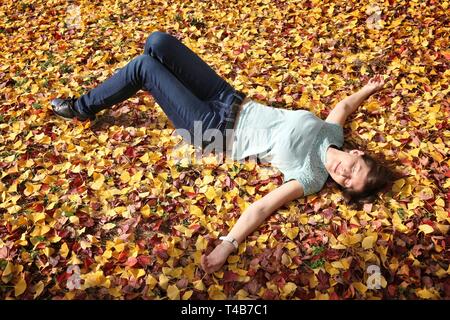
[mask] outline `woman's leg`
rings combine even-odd
[[[202,132],[209,128],[215,128],[219,127],[221,119],[220,114],[214,111],[208,102],[202,101],[159,61],[148,55],[140,55],[134,59],[108,79],[98,86],[79,98],[75,103],[75,107],[80,109],[77,111],[87,114],[94,114],[108,107],[125,100],[137,92],[138,90],[143,89],[151,93],[154,98],[177,129],[185,129],[194,135],[194,121],[202,121]]]
[[[193,52],[178,40],[169,34],[161,32],[154,32],[148,38],[145,45],[144,52],[160,62],[164,66],[199,99],[205,101],[219,101],[224,104],[231,104],[235,91],[225,80],[220,77],[202,60]],[[136,65],[136,61],[132,60],[128,65],[118,71],[114,75],[86,94],[78,98],[75,103],[75,109],[79,112],[86,115],[93,115],[104,109],[108,108],[129,98],[142,88],[142,84],[134,72]]]
[[[236,91],[197,55],[176,38],[169,34],[157,31],[151,34],[147,39],[144,50],[144,54],[148,54],[158,60],[165,66],[188,88],[200,99],[206,101],[210,101],[219,100],[226,104],[228,96],[232,95]]]
[[[139,58],[135,58],[122,68],[117,71],[109,78],[85,94],[76,99],[74,106],[75,110],[84,115],[92,116],[99,112],[123,101],[129,98],[142,88],[141,72],[138,69],[142,63]]]

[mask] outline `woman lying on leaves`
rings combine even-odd
[[[153,32],[147,40],[143,54],[135,58],[106,81],[79,98],[53,99],[52,106],[55,114],[66,119],[76,118],[80,120],[95,119],[95,114],[127,99],[141,89],[150,92],[177,130],[181,128],[194,135],[194,122],[201,123],[202,146],[212,138],[206,132],[217,129],[226,139],[226,150],[231,150],[232,160],[240,160],[256,155],[259,160],[269,162],[284,174],[284,183],[280,186],[249,206],[226,236],[221,237],[222,242],[210,253],[202,256],[201,265],[205,272],[211,273],[220,269],[233,251],[237,249],[240,243],[259,226],[277,209],[297,198],[319,192],[329,176],[343,188],[344,194],[356,198],[374,197],[391,179],[391,171],[379,164],[361,150],[341,151],[344,142],[343,127],[346,119],[363,101],[383,87],[384,81],[380,75],[373,76],[361,90],[339,102],[331,111],[325,121],[305,110],[287,110],[266,106],[246,98],[215,73],[205,62],[173,36],[162,32]],[[234,138],[229,139],[229,130]]]

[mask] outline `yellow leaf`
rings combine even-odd
[[[106,278],[104,275],[102,270],[98,270],[100,271],[93,272],[83,275],[81,275],[81,278],[85,280],[83,287],[83,289],[85,289],[98,286],[105,286],[106,283],[107,285]]]
[[[207,243],[208,243],[206,239],[200,235],[201,236],[198,236],[196,243],[196,249],[197,251],[201,251],[207,248]]]
[[[39,89],[38,85],[34,84],[33,84],[31,88],[31,94],[36,94],[39,90]]]
[[[444,158],[439,152],[433,150],[429,152],[433,159],[440,163],[441,162],[445,159]]]
[[[32,219],[34,223],[35,223],[41,220],[44,220],[46,216],[45,212],[38,212],[40,213],[36,213],[32,214]]]
[[[342,244],[346,245],[347,246],[351,246],[355,244],[360,242],[362,238],[362,235],[358,234],[353,235],[349,234],[340,234],[337,239],[342,242]]]
[[[419,298],[426,299],[438,299],[440,298],[438,293],[435,290],[431,289],[416,289],[416,294]]]
[[[102,59],[102,56],[100,55],[97,56],[92,59],[92,63],[93,61],[94,63],[97,62]]]
[[[142,177],[144,173],[143,171],[139,171],[137,172],[131,177],[130,182],[131,184],[135,184],[140,182]]]
[[[288,228],[287,233],[286,231],[286,235],[287,235],[289,239],[294,240],[297,236],[299,232],[299,228],[298,227],[294,227],[292,228]]]
[[[49,232],[52,229],[49,226],[45,225],[44,225],[39,229],[40,233],[39,231],[39,236],[41,236]]]
[[[417,157],[419,155],[420,149],[421,148],[417,148],[413,149],[408,153],[414,157]]]
[[[60,253],[62,257],[63,256],[65,258],[66,258],[69,252],[69,249],[66,243],[63,243],[63,244],[60,249]]]
[[[145,153],[144,155],[139,158],[142,162],[146,164],[147,163],[149,162],[149,157],[148,153]]]
[[[169,280],[164,274],[160,274],[159,281],[159,285],[162,289],[166,290],[167,289]]]
[[[352,284],[354,288],[356,288],[361,294],[365,294],[365,293],[367,290],[367,286],[360,282],[356,282]]]
[[[129,171],[123,171],[120,177],[122,183],[127,183],[129,182],[131,178],[129,173],[127,172]]]
[[[7,276],[11,274],[13,270],[14,266],[10,261],[8,261],[6,267],[3,271],[2,276]]]
[[[282,290],[283,296],[287,297],[288,296],[295,292],[296,288],[297,290],[297,285],[295,283],[291,282],[287,282],[284,286]]]
[[[435,200],[435,204],[440,207],[445,207],[445,203],[443,199],[442,198],[438,198]]]
[[[288,254],[284,253],[283,253],[281,262],[283,262],[281,263],[287,267],[290,267],[292,263],[292,259],[291,258]]]
[[[448,225],[441,224],[437,223],[436,226],[439,231],[443,234],[447,234],[449,232],[450,226]],[[436,249],[434,249],[438,252],[439,252],[438,247],[436,244]]]
[[[117,224],[111,223],[107,223],[101,227],[103,228],[101,229],[105,230],[109,230],[113,229],[116,225]]]
[[[27,196],[29,196],[36,192],[40,190],[41,186],[42,185],[35,185],[30,183],[26,183],[26,189],[24,190],[24,194]]]
[[[184,294],[183,294],[181,299],[183,300],[187,300],[192,296],[193,292],[192,290],[187,290],[189,291],[184,292]]]
[[[36,299],[42,292],[44,288],[45,287],[43,282],[41,281],[39,281],[34,287],[35,294],[34,295],[34,299]]]
[[[299,220],[302,225],[306,225],[307,224],[309,220],[308,215],[304,214],[302,214],[301,216],[300,214]]]
[[[264,243],[268,240],[269,234],[267,233],[263,233],[265,234],[260,235],[257,240],[258,243]]]
[[[204,291],[205,289],[205,287],[201,279],[200,280],[194,281],[193,284],[195,289],[199,291]]]
[[[36,141],[43,144],[50,144],[51,142],[51,138],[43,133],[39,134],[35,136],[35,141]],[[70,164],[69,165],[70,167]]]
[[[138,279],[143,276],[145,275],[145,270],[143,269],[133,269],[129,270],[129,272],[132,276],[134,279]]]
[[[276,53],[272,54],[273,59],[276,61],[280,61],[284,60],[284,56],[279,53]]]
[[[146,283],[148,286],[150,290],[152,290],[158,282],[152,275],[148,275],[146,279]]]
[[[374,236],[368,236],[364,238],[362,242],[362,247],[365,249],[369,249],[373,248],[373,246],[376,240],[376,237]]]
[[[167,295],[170,300],[180,300],[180,294],[179,290],[176,285],[169,285],[167,289]]]
[[[214,187],[210,186],[208,186],[208,188],[206,192],[205,193],[206,199],[207,197],[208,202],[212,201],[217,195],[215,190]]]
[[[53,255],[54,249],[47,247],[43,249],[43,252],[48,258],[52,253]]]
[[[238,262],[240,259],[241,258],[237,255],[231,255],[227,258],[227,262],[230,264],[233,264]]]
[[[210,287],[209,285],[208,292],[209,298],[213,300],[224,300],[227,298],[225,294],[223,292],[223,287],[219,285],[211,285]]]
[[[292,96],[288,95],[284,95],[283,97],[285,101],[286,104],[290,104],[294,101],[293,100]]]
[[[404,225],[403,225],[402,221],[399,215],[395,212],[393,215],[392,222],[395,229],[401,232],[405,232],[409,229]]]
[[[419,233],[421,231],[425,234],[429,234],[434,232],[433,226],[432,228],[431,226],[427,224],[423,224],[419,226],[419,231],[420,229]]]
[[[194,205],[190,205],[190,213],[197,216],[201,217],[203,216],[203,212],[202,211],[198,206]]]
[[[334,261],[330,264],[335,268],[338,269],[343,269],[348,270],[350,266],[351,261],[351,257],[347,258],[343,258],[338,261]]]
[[[104,184],[105,178],[102,174],[95,172],[94,171],[93,176],[94,182],[91,184],[91,188],[95,190],[100,190]]]
[[[26,281],[21,277],[18,282],[15,286],[15,295],[16,297],[21,295],[26,289],[27,287]]]
[[[395,192],[400,192],[405,183],[405,179],[401,178],[403,179],[400,179],[395,181],[393,186],[392,189]]]
[[[70,259],[69,259],[67,264],[71,265],[82,264],[82,262],[73,251]]]
[[[141,213],[143,217],[148,218],[150,216],[151,212],[150,208],[148,204],[147,204],[141,208]]]
[[[112,256],[112,250],[108,249],[104,251],[102,255],[102,257],[106,258],[107,259],[111,258]]]

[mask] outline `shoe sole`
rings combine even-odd
[[[67,118],[60,115],[53,110],[52,110],[54,115],[58,116],[57,117],[66,121],[70,121],[74,119],[78,119],[78,120],[83,122],[86,121],[91,120],[89,121],[93,121],[96,119],[85,118],[87,119],[82,120],[76,117],[71,118]]]

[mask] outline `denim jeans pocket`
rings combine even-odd
[[[219,129],[224,128],[225,120],[231,110],[231,105],[227,103],[225,103],[219,100],[215,100],[211,102],[212,107],[214,112],[219,115],[220,119],[220,120],[215,129]]]

